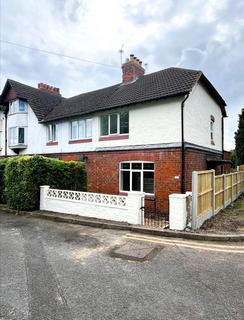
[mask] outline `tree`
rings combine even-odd
[[[236,152],[235,148],[234,150],[230,150],[230,154],[231,166],[234,170],[235,169],[237,165]]]
[[[238,165],[244,164],[244,109],[243,107],[241,113],[239,116],[239,121],[238,128],[235,134],[236,153],[237,162],[237,166]]]

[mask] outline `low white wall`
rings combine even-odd
[[[40,210],[45,210],[50,211],[96,218],[123,222],[127,222],[131,224],[143,224],[143,217],[141,207],[144,206],[144,194],[140,193],[132,194],[125,196],[105,194],[93,193],[76,191],[52,189],[48,186],[40,186]]]

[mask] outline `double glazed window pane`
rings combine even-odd
[[[110,134],[116,134],[118,129],[118,115],[116,114],[111,114],[110,117]]]
[[[23,100],[19,100],[19,111],[21,112],[25,112],[25,102]]]
[[[83,139],[81,138],[85,138],[85,122],[83,119],[82,121],[78,121],[78,138]]]
[[[48,126],[48,140],[51,141],[56,141],[56,125],[54,124],[52,124]]]
[[[123,191],[130,191],[130,171],[121,171],[121,186]]]
[[[18,143],[23,144],[24,142],[24,128],[18,128]]]
[[[154,172],[143,172],[143,192],[148,193],[154,193]]]
[[[101,119],[101,135],[104,136],[109,134],[109,130],[108,126],[109,120],[108,115],[104,116],[102,116]]]
[[[129,133],[129,113],[127,112],[121,112],[120,115],[120,134],[125,134]]]
[[[77,121],[73,121],[71,124],[71,133],[72,139],[78,139],[78,123]]]
[[[141,189],[141,172],[133,172],[132,170],[132,191],[140,191]]]

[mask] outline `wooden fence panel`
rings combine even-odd
[[[226,177],[226,184],[225,189],[226,193],[225,196],[225,200],[226,204],[230,203],[232,199],[232,174],[227,174]]]
[[[212,209],[213,201],[213,195],[212,197],[213,189],[213,178],[212,180],[213,172],[211,171],[206,171],[204,172],[200,172],[198,178],[198,206],[197,215],[200,217],[204,215],[204,214]]]
[[[218,211],[223,208],[225,203],[224,202],[225,199],[224,194],[225,191],[224,186],[224,175],[220,175],[222,176],[215,176],[215,211]]]
[[[199,228],[205,220],[209,219],[209,218],[217,213],[223,208],[224,208],[240,196],[241,193],[244,192],[244,171],[241,171],[233,173],[215,176],[215,170],[210,170],[206,171],[199,171],[201,172],[194,171],[192,175],[192,228],[195,229]]]

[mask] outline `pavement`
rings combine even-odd
[[[29,216],[18,216],[0,212],[0,320],[84,320],[130,319],[135,320],[190,319],[233,319],[240,320],[244,318],[244,306],[243,302],[244,290],[244,243],[206,242],[172,238],[167,238],[129,232],[125,230],[112,230],[39,219]],[[143,262],[111,257],[111,250],[122,247],[129,243],[134,247],[156,246],[161,248],[152,258]]]

